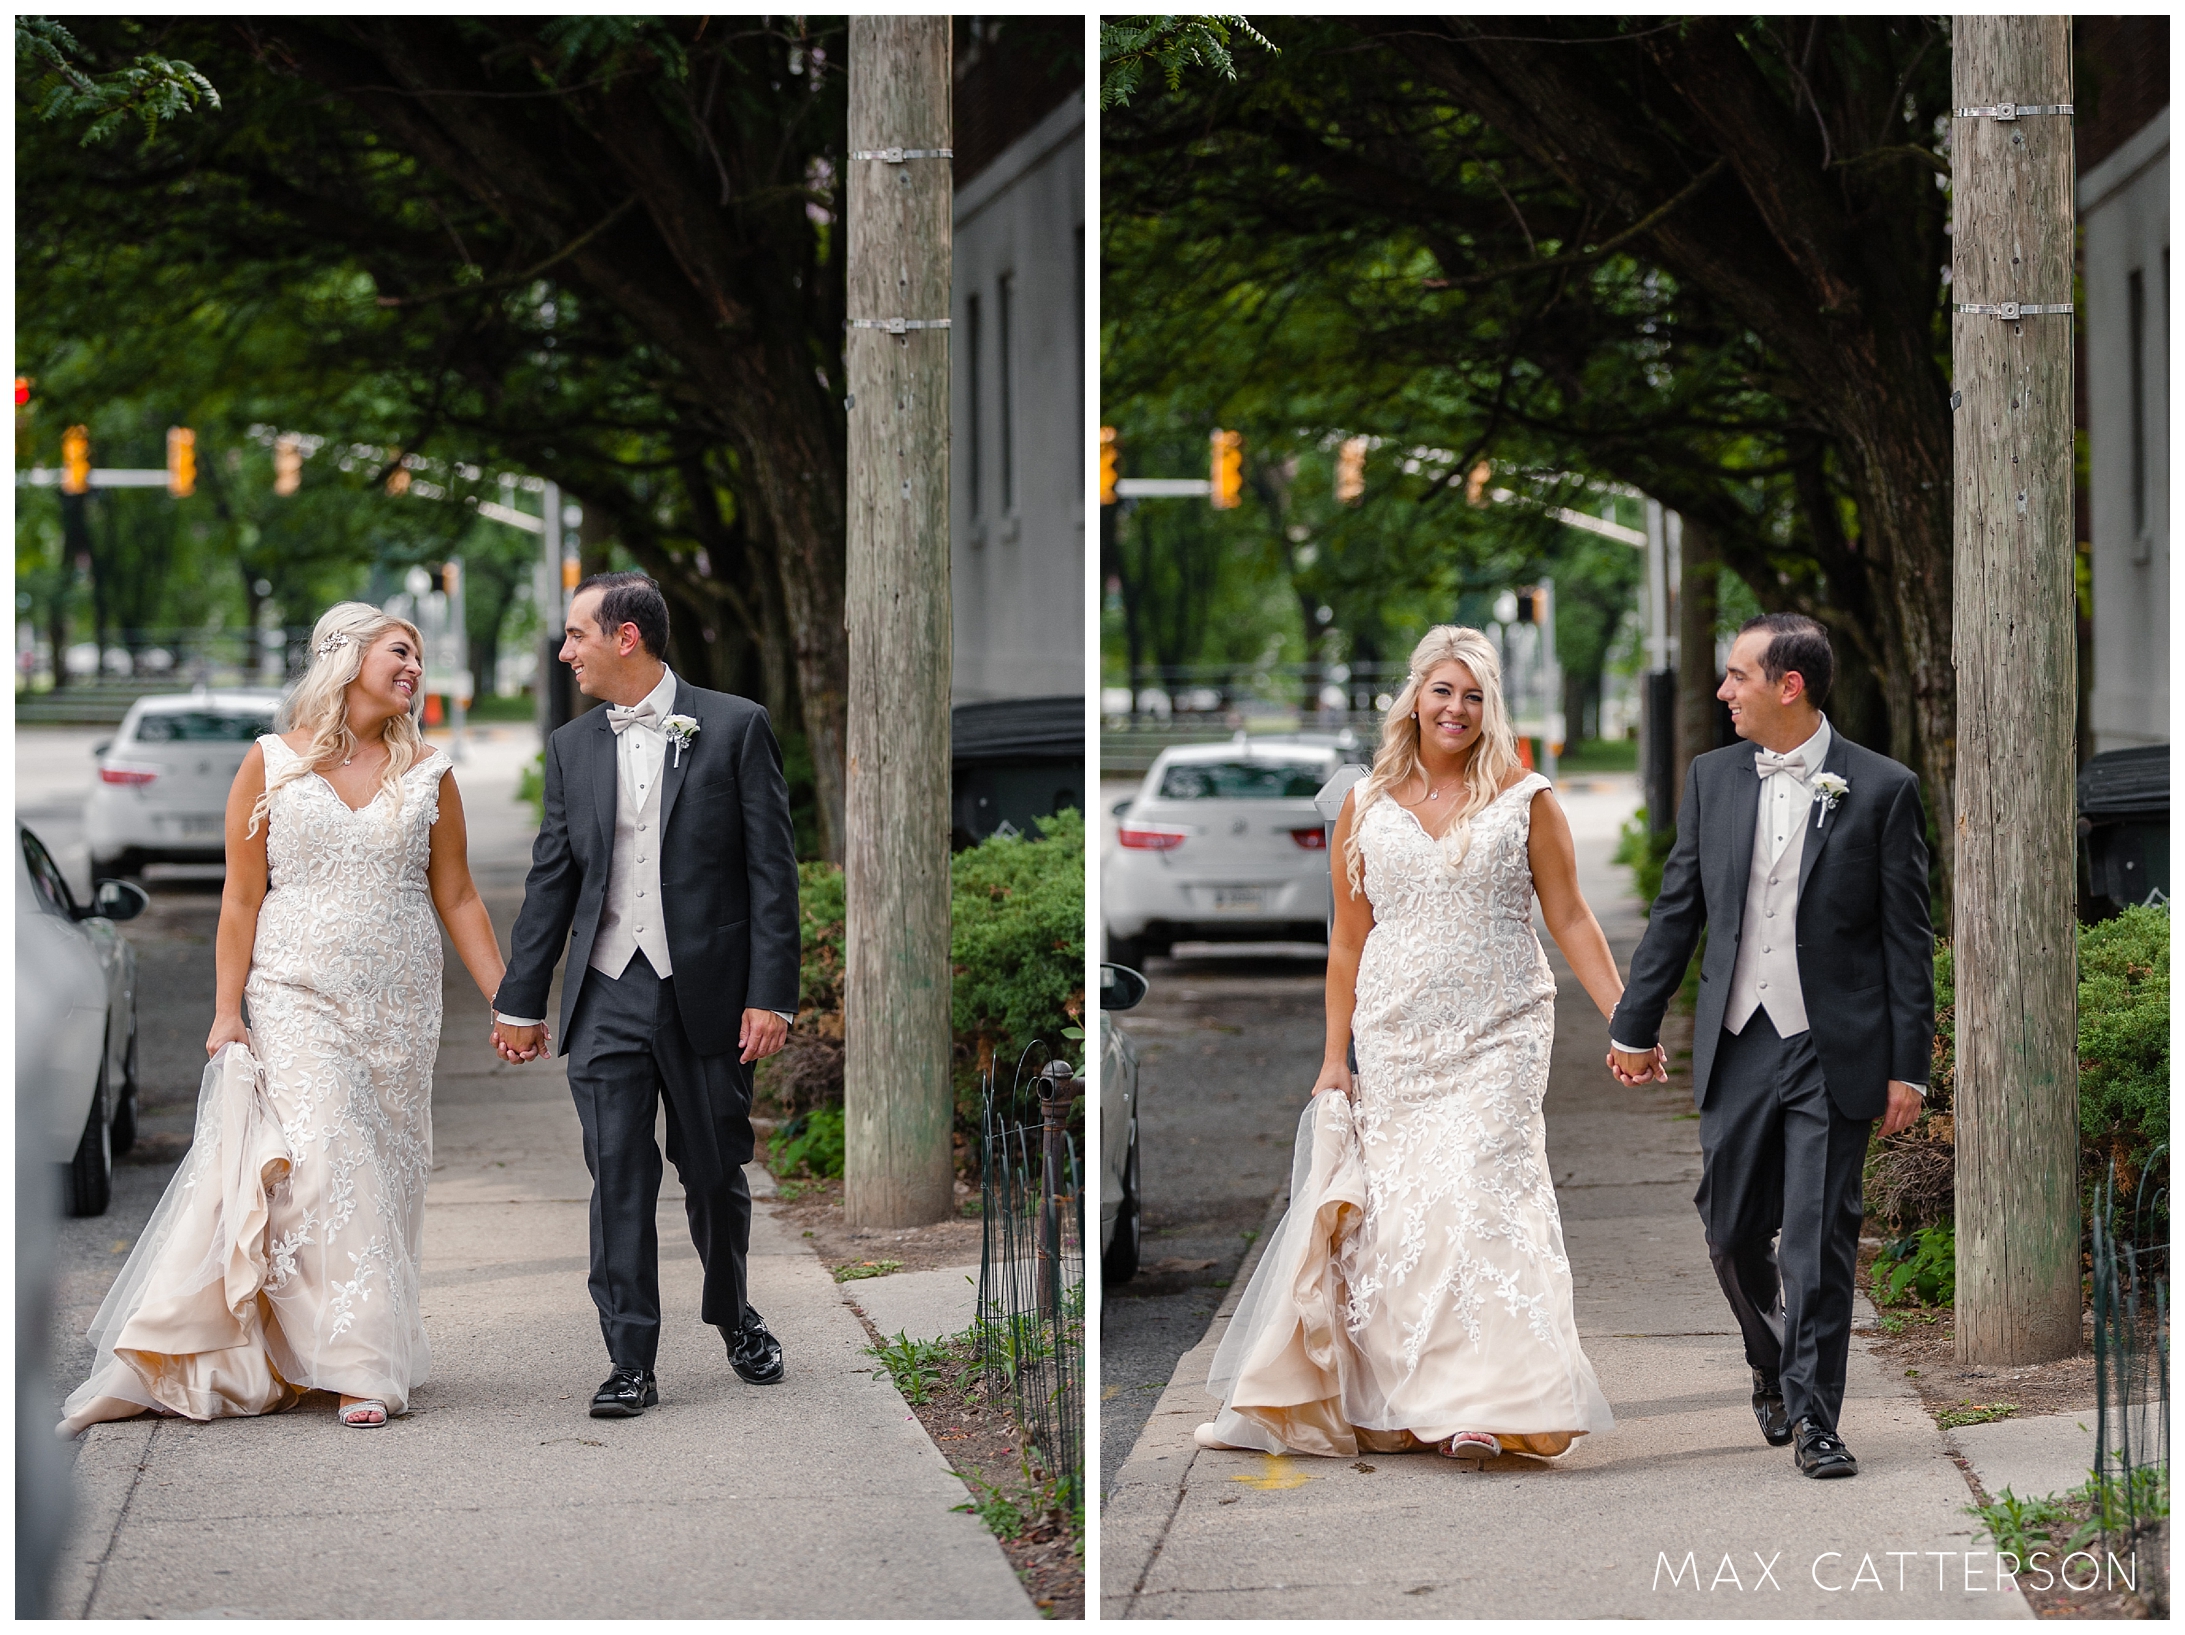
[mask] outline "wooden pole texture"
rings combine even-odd
[[[1715,748],[1719,705],[1715,695],[1722,678],[1715,665],[1715,628],[1718,616],[1720,555],[1706,526],[1686,517],[1681,521],[1679,566],[1680,584],[1676,602],[1678,629],[1678,679],[1674,795],[1679,806],[1691,760]]]
[[[935,1222],[954,1213],[952,1149],[950,888],[949,330],[952,242],[952,163],[931,153],[952,146],[950,25],[947,16],[858,16],[850,23],[847,200],[848,566],[849,685],[845,866],[846,1219],[854,1227],[903,1227]],[[890,319],[924,326],[889,332]]]
[[[1954,380],[1954,658],[1957,688],[1956,876],[1954,894],[1956,1010],[1956,1352],[1961,1363],[2026,1364],[2072,1355],[2081,1345],[2077,1098],[2074,753],[2076,685],[2072,525],[2072,316],[2067,312],[2008,317],[1962,310],[1966,304],[2065,304],[2073,300],[2075,198],[2071,116],[2035,112],[2004,120],[1986,114],[1953,119],[1953,366]],[[2070,20],[2064,16],[1961,15],[1954,18],[1952,88],[1957,109],[2071,103]]]

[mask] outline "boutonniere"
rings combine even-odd
[[[679,767],[681,753],[700,730],[700,723],[693,717],[681,714],[669,714],[662,719],[662,730],[666,737],[675,747],[674,765]]]
[[[1826,815],[1831,812],[1847,793],[1850,787],[1848,781],[1839,775],[1828,772],[1820,772],[1811,779],[1811,786],[1821,805],[1821,811],[1816,821],[1817,828],[1825,824]]]

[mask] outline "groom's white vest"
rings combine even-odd
[[[659,977],[672,976],[660,891],[661,791],[666,777],[655,772],[642,803],[633,807],[629,781],[618,764],[616,812],[610,871],[590,967],[618,980],[636,953],[642,951]]]
[[[1779,857],[1769,860],[1768,805],[1764,790],[1759,810],[1737,955],[1725,1013],[1725,1029],[1739,1035],[1757,1010],[1765,1009],[1779,1036],[1787,1038],[1808,1030],[1809,1022],[1803,998],[1797,955],[1797,914],[1800,868],[1807,834],[1811,828],[1811,802],[1803,804],[1800,820]]]

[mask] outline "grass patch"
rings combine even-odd
[[[837,1284],[886,1276],[900,1270],[903,1263],[895,1260],[880,1260],[853,1263],[839,1267],[833,1275]]]
[[[1956,1408],[1945,1410],[1937,1415],[1937,1423],[1943,1430],[2004,1420],[2020,1411],[2018,1405],[2007,1403],[1973,1404],[1968,1400]]]

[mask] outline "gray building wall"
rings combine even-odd
[[[952,690],[956,703],[1084,692],[1085,494],[1088,440],[1084,419],[1084,102],[1080,94],[1063,102],[960,189],[956,197],[951,344],[952,394],[951,550],[954,648]]]
[[[2168,114],[2166,109],[2079,178],[2078,205],[2082,227],[2086,405],[2090,476],[2093,686],[2089,710],[2093,753],[2169,741],[2168,360]]]

